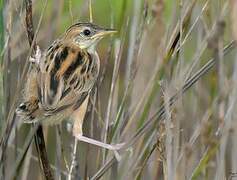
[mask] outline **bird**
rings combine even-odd
[[[96,82],[99,74],[100,64],[100,60],[96,48],[97,44],[104,36],[116,33],[116,30],[102,27],[89,22],[78,22],[69,27],[64,34],[54,41],[43,53],[37,45],[36,54],[32,57],[30,57],[30,64],[23,90],[22,101],[16,110],[17,115],[21,118],[24,123],[41,123],[44,125],[51,125],[58,124],[65,119],[70,119],[74,122],[73,129],[73,135],[79,140],[109,149],[115,150],[120,148],[121,144],[113,145],[107,144],[85,136],[83,136],[82,126],[84,117],[82,117],[86,110],[90,93]]]

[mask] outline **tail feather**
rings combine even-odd
[[[39,105],[38,107],[38,101],[36,100],[32,101],[27,101],[22,103],[18,106],[16,110],[16,114],[22,117],[24,122],[30,122],[34,121],[35,117],[34,116],[34,112],[38,109]]]

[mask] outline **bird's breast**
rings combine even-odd
[[[45,85],[43,85],[44,89],[45,98],[49,104],[54,104],[69,94],[73,91],[80,95],[83,92],[89,91],[93,86],[98,76],[100,64],[99,63],[99,58],[96,52],[92,52],[75,48],[68,46],[63,46],[55,45],[55,47],[50,48],[46,57],[46,62],[44,71],[46,75]]]

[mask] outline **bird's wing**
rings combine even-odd
[[[39,90],[39,98],[46,115],[51,115],[72,106],[76,109],[81,105],[86,97],[93,86],[96,80],[99,70],[97,64],[93,60],[93,56],[86,52],[78,49],[67,46],[61,45],[60,42],[55,43],[49,48],[41,65],[41,72],[38,78]]]

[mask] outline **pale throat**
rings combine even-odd
[[[82,42],[78,43],[77,44],[81,50],[82,49],[83,49],[89,52],[94,53],[92,52],[96,51],[96,48],[97,42],[88,42],[90,43],[86,42],[80,43]]]
[[[92,45],[87,48],[87,49],[89,53],[93,53],[93,55],[96,51],[96,49],[97,43],[93,43]]]

